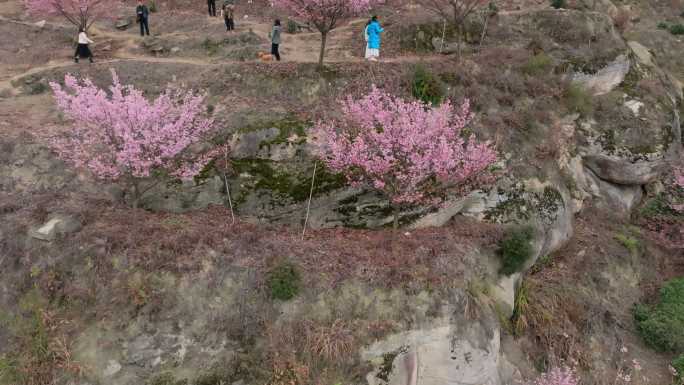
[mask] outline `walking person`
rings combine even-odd
[[[368,59],[372,61],[377,61],[379,57],[379,53],[381,44],[381,35],[384,31],[379,22],[377,16],[372,16],[371,22],[367,28],[368,38],[368,45],[369,55]]]
[[[235,29],[234,24],[234,5],[227,2],[223,4],[222,8],[222,12],[227,31],[232,31]]]
[[[282,29],[280,20],[276,19],[270,35],[271,39],[272,46],[271,53],[277,61],[281,61],[279,50],[279,46],[281,42],[281,35]]]
[[[216,4],[215,0],[207,0],[208,6],[209,16],[217,17],[216,16]]]
[[[143,37],[145,34],[150,35],[148,22],[149,16],[149,11],[148,6],[144,5],[143,0],[138,0],[138,5],[136,8],[137,21],[140,25],[140,33]]]
[[[92,53],[89,48],[89,44],[94,42],[87,35],[83,27],[79,28],[78,45],[76,50],[74,59],[77,64],[80,58],[85,58],[85,57],[89,58],[90,63],[94,62]]]

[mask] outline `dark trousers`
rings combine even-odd
[[[277,61],[279,61],[281,60],[279,52],[279,44],[272,43],[271,54],[275,57]]]
[[[142,17],[141,17],[139,21],[140,27],[140,33],[142,37],[143,35],[144,37],[145,33],[149,36],[150,35],[148,22],[148,18]]]
[[[212,16],[216,16],[216,5],[215,0],[208,0],[208,7],[209,15]]]
[[[232,18],[225,18],[225,23],[227,30],[227,31],[231,31],[235,29],[234,24],[234,19]]]
[[[79,58],[89,58],[90,62],[93,62],[93,57],[92,53],[89,48],[88,44],[78,44],[78,45],[75,52],[74,59],[75,59],[77,63]]]

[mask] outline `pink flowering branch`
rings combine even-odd
[[[536,380],[532,381],[525,382],[525,385],[579,385],[579,380],[574,369],[567,367],[555,367],[547,372],[540,375]]]
[[[295,17],[312,24],[321,34],[321,46],[319,58],[319,67],[322,67],[325,54],[325,50],[328,33],[337,27],[340,23],[349,18],[360,15],[361,13],[369,11],[373,4],[379,2],[379,0],[272,0],[272,4]]]
[[[205,96],[182,90],[169,88],[152,101],[148,101],[139,90],[130,85],[122,85],[116,73],[112,70],[113,83],[108,92],[95,86],[90,79],[79,80],[71,75],[65,75],[64,87],[56,83],[51,83],[57,105],[73,123],[72,129],[66,133],[50,138],[51,146],[61,158],[77,167],[89,169],[97,178],[114,182],[123,180],[133,195],[133,203],[136,207],[139,199],[148,188],[141,188],[140,181],[159,171],[184,179],[193,179],[219,151],[214,149],[198,156],[188,149],[207,139],[213,128],[213,121],[203,117]]]
[[[397,227],[399,206],[421,203],[434,203],[439,200],[438,195],[448,189],[464,192],[488,174],[488,169],[497,159],[496,152],[490,142],[480,142],[472,135],[467,139],[463,137],[463,130],[471,120],[473,115],[467,100],[458,109],[448,101],[435,108],[418,101],[408,102],[385,93],[374,86],[369,94],[358,100],[349,95],[342,105],[343,118],[329,123],[319,122],[315,129],[319,144],[319,155],[330,169],[344,174],[353,185],[369,185],[387,196],[395,212],[395,227]]]
[[[80,28],[88,29],[97,19],[104,18],[112,18],[116,13],[116,8],[121,4],[116,0],[24,0],[24,4],[30,13],[38,15],[59,15],[64,17],[71,23]]]

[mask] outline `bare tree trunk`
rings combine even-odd
[[[488,13],[485,17],[483,29],[481,37],[479,44],[480,47],[482,47],[485,37],[487,29],[488,22],[490,17]]]
[[[317,162],[314,162],[314,166],[310,191],[307,207],[305,220],[302,233],[301,240],[303,240],[305,235],[306,229],[307,228],[310,211],[311,204],[314,188],[315,178],[317,166]]]
[[[139,182],[136,181],[132,182],[132,205],[134,209],[137,209],[139,205],[139,197],[140,199],[139,192],[139,188],[138,183]]]
[[[318,65],[319,69],[323,69],[323,64],[327,40],[327,36],[328,32],[322,32],[321,35],[322,40],[321,41],[321,47],[320,52]]]
[[[392,206],[394,219],[393,217],[393,229],[395,229],[395,230],[399,228],[399,219],[400,211],[398,206],[393,204],[391,204]]]
[[[462,24],[459,23],[457,27],[457,57],[460,62],[462,55],[462,47],[463,33],[463,29]]]

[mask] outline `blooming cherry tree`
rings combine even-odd
[[[312,24],[321,34],[321,43],[319,59],[319,66],[322,67],[324,58],[328,33],[337,27],[344,20],[358,15],[369,10],[379,0],[272,0],[273,5],[284,10],[294,16]]]
[[[38,15],[60,15],[76,26],[80,28],[88,29],[93,22],[99,18],[110,18],[116,14],[115,9],[120,3],[115,0],[23,0],[29,12]]]
[[[343,118],[329,123],[319,122],[316,128],[320,143],[319,150],[320,156],[330,169],[342,173],[355,185],[368,184],[387,195],[394,210],[394,227],[398,227],[398,212],[402,205],[437,202],[440,193],[448,189],[463,192],[488,174],[488,169],[497,159],[496,152],[490,142],[478,142],[473,135],[466,139],[462,136],[464,127],[472,120],[472,114],[467,99],[458,109],[448,101],[437,107],[433,107],[418,101],[407,102],[373,87],[370,93],[360,99],[355,99],[350,96],[342,103]]]
[[[133,206],[137,207],[140,197],[155,184],[142,185],[143,179],[149,177],[155,172],[164,172],[182,179],[193,179],[217,153],[215,149],[196,156],[197,151],[190,151],[189,147],[199,145],[213,129],[213,120],[203,117],[204,105],[204,96],[177,89],[169,88],[152,101],[148,101],[139,90],[130,85],[122,85],[112,69],[113,84],[108,91],[96,87],[90,79],[79,80],[71,75],[65,75],[64,87],[57,83],[51,83],[57,105],[74,124],[68,132],[52,137],[50,141],[52,147],[62,159],[78,167],[88,168],[98,179],[124,183],[132,197]]]

